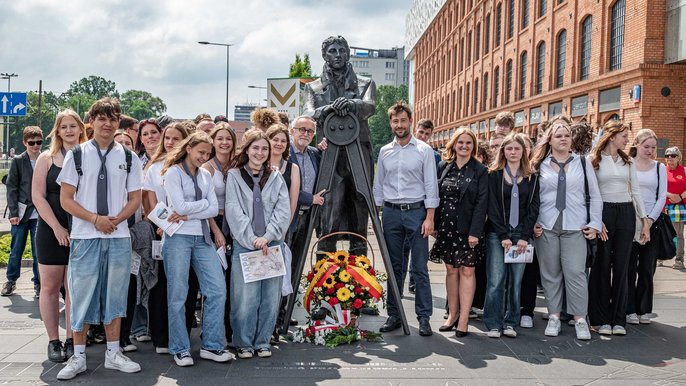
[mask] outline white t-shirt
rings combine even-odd
[[[145,174],[143,185],[143,190],[148,191],[154,192],[156,196],[157,202],[166,202],[166,193],[163,186],[163,180],[160,174],[162,168],[164,164],[164,160],[160,160],[150,165]]]
[[[97,213],[97,184],[101,161],[96,148],[91,141],[81,144],[82,154],[81,166],[83,174],[80,179],[74,164],[73,151],[68,152],[65,158],[62,169],[56,182],[61,185],[65,183],[77,187],[75,199],[83,208],[93,213]],[[116,143],[106,159],[108,189],[107,196],[109,215],[114,217],[121,212],[128,200],[128,193],[140,190],[142,186],[142,171],[140,159],[132,154],[130,174],[127,175],[125,154],[122,145]],[[76,239],[111,238],[129,238],[130,236],[126,221],[119,224],[113,233],[107,234],[97,231],[93,223],[73,216],[70,238]],[[105,155],[106,148],[100,152]]]

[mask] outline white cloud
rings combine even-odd
[[[197,113],[206,112],[215,115],[224,113],[226,69],[226,50],[222,47],[198,45],[199,40],[233,43],[230,67],[230,117],[234,105],[266,97],[264,91],[249,89],[248,85],[265,86],[267,78],[287,76],[288,67],[296,53],[310,53],[314,73],[319,73],[323,63],[320,54],[320,41],[333,34],[345,36],[351,45],[372,48],[386,48],[403,45],[405,16],[412,0],[382,0],[374,2],[358,0],[338,1],[278,0],[244,1],[197,0],[192,2],[180,0],[157,1],[149,0],[101,0],[96,2],[83,0],[22,0],[0,3],[0,12],[3,16],[0,25],[0,72],[13,72],[21,75],[12,82],[12,90],[37,90],[40,78],[46,91],[65,92],[71,82],[90,75],[97,75],[116,82],[118,90],[142,89],[162,98],[168,106],[169,114],[176,117],[194,117]]]

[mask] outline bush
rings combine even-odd
[[[0,267],[4,267],[7,266],[8,261],[11,249],[11,234],[8,233],[0,237]],[[22,259],[32,259],[31,240],[30,233],[27,239],[26,247],[22,256]]]

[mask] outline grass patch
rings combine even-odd
[[[6,267],[8,262],[9,257],[11,250],[11,234],[8,233],[0,237],[0,267]],[[30,233],[27,239],[26,247],[22,256],[22,259],[27,259],[32,260],[31,239]]]

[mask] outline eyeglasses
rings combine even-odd
[[[667,154],[666,153],[665,158],[678,158],[679,156],[675,154]]]
[[[296,128],[296,130],[302,134],[312,135],[316,132],[315,131],[314,129],[309,129],[304,127]]]
[[[27,144],[30,146],[42,145],[43,141],[42,140],[38,140],[36,141],[27,141]]]

